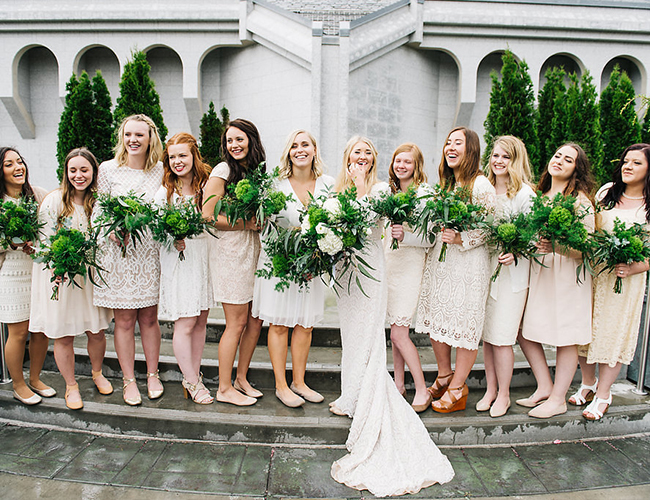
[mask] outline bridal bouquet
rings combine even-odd
[[[526,214],[518,213],[503,218],[497,221],[492,225],[488,226],[487,235],[487,243],[495,248],[498,253],[512,253],[514,257],[515,266],[520,258],[537,260],[538,256],[534,241],[536,234],[530,225]],[[498,278],[503,264],[499,262],[491,278],[493,282]]]
[[[602,229],[593,234],[594,248],[591,258],[593,267],[602,265],[603,267],[599,272],[599,274],[605,271],[612,272],[617,264],[621,263],[630,264],[636,262],[642,262],[650,258],[650,235],[644,225],[636,223],[628,226],[617,218],[614,222],[614,229],[610,232]],[[617,275],[614,286],[614,292],[618,294],[622,293],[622,279]]]
[[[43,245],[41,249],[35,255],[35,261],[44,263],[46,269],[51,269],[53,274],[50,281],[54,283],[51,300],[59,300],[59,288],[61,283],[68,279],[68,286],[72,285],[82,288],[75,280],[76,276],[88,277],[92,283],[98,286],[93,279],[91,268],[95,269],[98,273],[101,269],[97,262],[97,240],[95,236],[78,230],[63,226],[53,235],[49,237],[49,242]]]
[[[265,239],[265,250],[270,260],[257,272],[259,276],[267,278],[274,277],[280,279],[276,285],[277,290],[284,290],[292,283],[297,283],[302,288],[306,287],[312,278],[318,277],[337,286],[343,286],[333,278],[333,266],[340,265],[340,275],[344,275],[350,268],[371,279],[375,279],[369,271],[374,269],[359,255],[368,241],[374,221],[369,211],[356,200],[356,189],[352,188],[329,198],[325,196],[313,198],[309,205],[301,215],[301,228],[279,228]],[[349,290],[353,276],[358,287],[364,293],[358,274],[351,272],[347,286]]]
[[[33,242],[37,241],[40,229],[43,225],[38,218],[38,203],[34,200],[29,200],[22,197],[18,204],[11,201],[6,201],[0,204],[0,246],[5,249],[31,241]]]
[[[144,198],[130,191],[127,195],[119,196],[113,196],[101,193],[98,198],[98,204],[101,211],[95,222],[99,226],[104,228],[104,234],[107,235],[113,232],[121,243],[121,249],[122,257],[126,257],[126,247],[129,234],[135,247],[136,241],[140,242],[143,235],[153,220],[154,211]]]
[[[385,217],[392,224],[396,224],[413,223],[415,219],[415,213],[418,203],[417,189],[412,185],[404,192],[399,192],[395,193],[385,192],[379,196],[370,200],[370,208],[381,217]],[[399,248],[399,241],[393,238],[391,246],[393,250]]]
[[[154,239],[170,248],[175,241],[193,237],[202,234],[208,227],[202,215],[197,209],[195,204],[191,201],[187,200],[181,202],[176,204],[165,204],[159,208],[155,214],[155,218],[151,226],[152,235]],[[184,251],[179,251],[179,260],[185,260]]]
[[[230,225],[234,226],[239,219],[248,221],[254,218],[261,223],[273,215],[277,215],[286,207],[286,203],[289,197],[282,192],[275,189],[275,183],[279,174],[277,167],[271,175],[266,172],[264,164],[260,164],[258,168],[248,173],[247,177],[234,184],[229,185],[225,194],[217,203],[214,209],[215,219],[221,212],[225,215]]]
[[[436,233],[444,229],[452,229],[460,232],[464,231],[487,228],[492,221],[492,217],[487,208],[482,205],[470,203],[471,194],[467,189],[459,188],[452,191],[447,191],[436,185],[432,195],[427,196],[428,200],[423,207],[418,218],[417,225],[421,233],[433,243]],[[443,242],[438,260],[440,263],[446,260],[447,243]]]

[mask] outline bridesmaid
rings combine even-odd
[[[487,300],[486,315],[483,333],[483,350],[487,387],[484,396],[476,404],[476,411],[489,411],[491,417],[503,416],[511,405],[509,389],[514,367],[514,355],[512,347],[515,343],[526,303],[530,264],[528,260],[522,259],[515,264],[512,252],[492,255],[490,268],[493,272],[500,262],[504,266],[495,282],[490,283],[490,292]],[[514,136],[502,136],[495,140],[489,164],[488,179],[496,188],[497,202],[496,212],[498,217],[513,216],[528,211],[535,195],[530,183],[531,175],[530,163],[524,143]]]
[[[433,400],[427,389],[418,352],[408,334],[417,305],[426,254],[426,248],[431,246],[427,240],[415,235],[407,225],[392,224],[390,230],[391,237],[386,239],[385,246],[386,273],[388,289],[387,312],[387,320],[391,326],[391,341],[392,345],[395,383],[400,393],[405,395],[404,378],[404,367],[406,363],[413,378],[416,392],[412,404],[416,412],[425,411]],[[389,169],[389,184],[392,192],[406,192],[410,186],[416,187],[418,196],[423,196],[427,193],[426,176],[424,169],[424,159],[421,151],[416,144],[406,143],[399,146],[394,152]],[[390,242],[391,238],[400,242],[398,249],[392,250]]]
[[[579,346],[578,351],[582,377],[580,389],[568,401],[573,404],[583,404],[593,396],[593,401],[582,413],[587,420],[600,420],[613,401],[610,390],[620,371],[622,364],[630,364],[636,348],[646,283],[646,272],[649,267],[648,262],[618,263],[614,272],[600,274],[594,280],[593,329],[591,343],[587,346]],[[613,173],[613,182],[601,187],[598,200],[603,209],[599,215],[599,224],[604,230],[612,231],[616,217],[627,224],[637,223],[645,224],[647,229],[650,222],[650,177],[648,168],[650,164],[650,144],[634,144],[626,149]],[[613,288],[617,276],[623,279],[622,294],[613,293]],[[595,378],[597,364],[600,379]]]
[[[76,336],[86,334],[88,355],[91,362],[92,379],[101,394],[107,395],[113,392],[112,384],[102,375],[102,365],[106,348],[105,330],[111,319],[111,310],[93,305],[93,289],[89,279],[77,277],[75,281],[80,288],[59,279],[59,300],[51,300],[52,270],[43,267],[42,263],[34,263],[32,283],[32,304],[29,329],[33,332],[41,332],[54,340],[54,357],[66,384],[65,401],[68,408],[74,410],[83,408],[83,402],[75,376],[74,340]],[[98,163],[93,154],[85,148],[76,148],[68,154],[64,163],[64,177],[61,187],[45,197],[39,210],[41,221],[45,223],[41,241],[45,242],[63,226],[87,232],[94,205],[97,181]]]
[[[580,285],[576,281],[576,270],[581,261],[581,253],[575,250],[553,246],[549,240],[540,239],[537,244],[538,252],[545,255],[542,259],[543,267],[535,263],[531,264],[528,301],[525,309],[522,328],[518,341],[530,365],[537,382],[537,389],[530,397],[517,400],[516,404],[533,409],[527,414],[536,418],[549,418],[567,411],[565,398],[578,365],[578,353],[577,346],[587,344],[591,339],[592,297],[591,276],[587,274]],[[579,210],[589,212],[583,222],[590,233],[594,230],[594,208],[590,198],[594,185],[587,156],[580,146],[569,143],[560,147],[550,161],[536,188],[551,198],[560,193],[576,197]],[[555,380],[551,377],[542,344],[557,346]]]
[[[483,232],[479,230],[460,232],[450,229],[444,229],[434,247],[428,252],[418,305],[416,331],[429,334],[438,365],[438,376],[430,390],[435,400],[432,404],[433,410],[442,414],[465,409],[469,390],[466,382],[476,358],[483,329],[490,274],[490,262]],[[449,133],[444,148],[439,170],[441,188],[450,191],[461,187],[470,191],[473,203],[484,205],[491,212],[495,206],[495,189],[480,169],[480,142],[476,133],[464,127],[456,127]],[[443,242],[449,245],[445,262],[439,262],[438,258]],[[451,366],[451,348],[456,347],[455,373]]]
[[[219,237],[210,240],[209,255],[209,266],[215,301],[222,303],[226,321],[226,326],[219,344],[219,387],[216,397],[217,401],[245,407],[254,404],[264,394],[251,386],[247,379],[247,372],[260,334],[262,321],[251,316],[255,272],[260,252],[259,225],[255,220],[248,221],[238,220],[235,226],[230,226],[222,214],[214,221],[214,208],[218,200],[223,197],[228,186],[236,183],[256,168],[265,168],[265,153],[257,127],[246,119],[235,119],[229,123],[221,138],[222,156],[226,159],[214,168],[204,189],[203,213],[205,218],[213,220]],[[235,380],[232,384],[232,371],[238,348],[239,356]]]
[[[123,376],[123,398],[126,404],[133,406],[141,404],[142,400],[135,379],[135,326],[138,322],[147,369],[147,391],[149,399],[156,399],[162,396],[164,390],[159,377],[158,366],[161,341],[161,334],[157,316],[160,278],[159,247],[153,240],[149,232],[136,245],[126,240],[126,257],[121,257],[121,244],[113,233],[104,243],[101,264],[105,270],[103,274],[108,286],[94,287],[94,305],[102,307],[112,308],[115,320],[114,343]],[[162,155],[162,146],[156,125],[149,117],[140,114],[124,118],[118,130],[118,141],[115,158],[100,164],[98,179],[98,192],[116,196],[134,192],[150,203],[161,184],[163,169],[160,159]]]
[[[33,242],[27,242],[22,245],[12,246],[6,250],[0,247],[0,321],[8,326],[8,336],[5,347],[5,352],[7,367],[13,382],[13,397],[27,405],[33,405],[41,402],[41,397],[52,397],[56,395],[56,391],[42,382],[39,377],[48,350],[48,339],[41,333],[31,333],[29,344],[30,362],[30,372],[29,385],[24,381],[23,368],[25,346],[27,341],[30,310],[30,298],[33,262],[30,256],[34,251],[32,246]],[[10,147],[1,147],[0,152],[2,167],[0,174],[0,200],[18,203],[21,198],[35,200],[40,203],[47,193],[44,189],[30,186],[27,165],[18,151]]]
[[[313,325],[323,319],[325,286],[320,279],[314,279],[306,290],[301,290],[296,284],[281,293],[274,289],[277,279],[256,278],[252,309],[253,317],[269,322],[268,347],[275,377],[277,398],[288,407],[302,406],[306,400],[313,403],[323,402],[323,396],[307,386],[304,379],[312,335]],[[283,227],[300,227],[300,211],[308,205],[311,196],[317,197],[327,193],[335,183],[333,178],[323,174],[324,166],[314,137],[307,130],[298,130],[291,133],[285,146],[280,161],[280,178],[278,189],[294,198],[279,215],[278,222]],[[292,327],[291,344],[292,384],[288,386],[286,378],[286,367],[289,331]],[[267,260],[266,255],[262,251],[259,267]]]
[[[208,264],[208,235],[204,234],[189,239],[175,241],[172,248],[161,248],[160,255],[161,276],[160,285],[159,318],[174,321],[173,350],[183,376],[182,384],[185,398],[191,397],[194,402],[200,404],[210,404],[215,400],[203,383],[200,367],[205,343],[207,320],[210,308],[214,306],[211,283],[206,279]],[[158,205],[175,204],[185,201],[193,203],[200,212],[202,208],[203,188],[209,176],[209,167],[202,161],[196,139],[189,133],[179,133],[170,138],[163,153],[163,163],[164,171],[162,185],[153,199]],[[184,252],[185,259],[181,261],[178,256],[180,251]]]

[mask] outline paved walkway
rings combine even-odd
[[[331,463],[345,453],[341,446],[281,446],[136,438],[65,430],[54,427],[34,426],[11,421],[0,421],[0,496],[5,500],[40,498],[64,499],[83,498],[102,499],[119,497],[123,500],[134,498],[191,498],[184,495],[163,496],[161,491],[248,498],[363,498],[371,495],[348,488],[333,481],[329,473]],[[548,495],[542,498],[561,498],[560,493],[577,493],[570,498],[605,498],[600,491],[580,497],[579,490],[618,488],[606,498],[650,498],[650,435],[644,434],[613,439],[554,443],[550,444],[479,447],[441,447],[454,466],[456,478],[448,484],[432,486],[411,497],[419,498],[470,498],[533,495]]]

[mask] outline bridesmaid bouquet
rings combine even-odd
[[[94,285],[99,286],[93,279],[91,268],[95,269],[100,277],[99,271],[103,269],[97,264],[97,253],[98,249],[96,236],[64,226],[57,230],[55,234],[49,237],[49,243],[45,245],[36,254],[34,260],[45,264],[45,269],[51,269],[53,274],[50,281],[54,283],[50,300],[59,300],[59,287],[67,278],[69,287],[71,285],[82,288],[75,280],[76,276],[88,277]]]
[[[370,200],[370,208],[380,217],[384,217],[389,220],[389,224],[394,224],[415,223],[415,213],[418,203],[417,189],[412,184],[405,192],[392,193],[386,192],[377,197]],[[393,238],[391,248],[394,250],[399,248],[399,241]]]
[[[594,268],[601,265],[603,266],[599,274],[605,271],[612,272],[617,264],[621,263],[630,264],[636,262],[642,262],[650,258],[650,234],[642,224],[636,223],[628,226],[617,217],[614,221],[614,229],[610,232],[602,229],[593,234],[594,249],[591,257]],[[622,293],[622,279],[617,275],[613,291],[618,294]]]
[[[101,193],[98,198],[98,204],[101,210],[95,222],[99,226],[104,228],[104,236],[114,232],[121,244],[122,257],[126,257],[126,248],[129,234],[135,247],[136,241],[140,242],[143,235],[152,222],[154,211],[144,198],[130,191],[127,195],[119,196],[113,196]]]
[[[31,241],[33,242],[37,241],[39,232],[43,225],[38,218],[38,203],[34,200],[29,200],[22,197],[18,204],[11,201],[6,201],[0,204],[0,246],[5,249],[10,247],[14,248],[18,245]]]
[[[158,209],[151,227],[153,239],[165,245],[169,249],[175,241],[194,237],[202,234],[208,227],[202,215],[197,209],[195,204],[191,201],[187,200],[181,202],[176,204],[165,204]],[[184,251],[179,251],[179,260],[185,260]]]
[[[234,184],[229,185],[226,193],[217,203],[214,209],[215,219],[221,212],[225,215],[230,225],[234,226],[239,219],[247,221],[254,219],[261,222],[266,221],[270,216],[279,214],[286,206],[289,197],[274,187],[279,174],[277,167],[272,174],[267,174],[263,162],[258,168],[250,172],[247,177]]]
[[[530,225],[526,214],[518,213],[503,218],[495,222],[495,224],[488,226],[487,237],[487,243],[495,248],[498,253],[513,253],[515,265],[517,265],[520,258],[529,259],[533,259],[539,263],[537,251],[533,241],[536,235]],[[502,263],[499,262],[491,278],[492,283],[496,281],[502,268]]]
[[[340,283],[333,278],[333,267],[341,264],[341,275],[351,268],[371,279],[375,279],[369,271],[374,269],[358,254],[366,244],[372,231],[373,219],[368,210],[356,200],[356,188],[351,188],[333,197],[321,196],[313,199],[301,216],[301,228],[279,228],[265,240],[265,250],[270,259],[257,274],[265,278],[274,277],[280,279],[275,288],[279,290],[285,289],[292,283],[296,283],[305,288],[314,277],[320,277],[324,282],[341,287]],[[352,272],[347,285],[349,290],[354,275],[356,284],[365,296],[358,274]]]
[[[430,243],[434,241],[435,235],[443,229],[453,229],[459,232],[489,227],[492,217],[485,206],[471,203],[471,194],[466,188],[459,188],[452,191],[446,191],[436,184],[433,194],[425,198],[430,198],[425,204],[420,213],[417,223],[421,234],[429,238]],[[438,261],[442,262],[446,260],[447,244],[443,242],[439,256]]]

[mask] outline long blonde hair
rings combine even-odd
[[[163,152],[162,143],[158,132],[158,128],[151,118],[142,114],[135,114],[127,117],[122,121],[118,130],[117,144],[114,149],[115,157],[119,166],[123,166],[127,164],[128,158],[128,152],[124,140],[124,131],[126,124],[130,121],[137,121],[146,123],[149,127],[149,144],[147,152],[147,159],[145,163],[144,171],[147,172],[154,168],[157,163],[161,160]]]
[[[377,166],[378,152],[371,140],[363,136],[355,135],[347,142],[343,155],[342,167],[337,177],[335,185],[335,190],[339,192],[354,186],[353,180],[349,177],[348,172],[349,161],[350,155],[355,145],[360,142],[364,143],[371,149],[373,156],[373,161],[367,174],[365,180],[366,191],[370,192],[371,187],[378,181],[377,172]]]
[[[531,181],[532,176],[529,158],[525,145],[519,138],[511,135],[497,137],[493,144],[492,155],[497,146],[501,147],[510,159],[507,171],[508,175],[507,189],[506,193],[508,198],[512,198],[520,191],[524,184],[529,186],[534,189],[534,186]],[[487,177],[494,187],[496,184],[496,177],[492,170],[490,164],[488,164]]]
[[[421,150],[415,143],[404,143],[397,147],[393,154],[389,168],[389,182],[392,192],[396,192],[401,189],[399,180],[394,171],[394,163],[397,156],[404,152],[408,152],[412,153],[414,166],[413,173],[413,186],[417,187],[421,184],[427,182],[427,176],[424,169],[424,158]]]
[[[293,174],[293,165],[290,158],[290,152],[293,145],[296,141],[297,136],[302,133],[306,134],[314,147],[314,156],[312,162],[311,170],[314,178],[320,177],[324,172],[324,164],[321,158],[315,137],[308,131],[303,129],[299,129],[292,132],[288,137],[281,155],[279,169],[279,179],[290,178]]]

